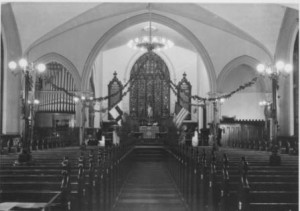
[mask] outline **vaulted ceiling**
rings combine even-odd
[[[298,9],[298,4],[216,4],[190,3],[186,4],[178,3],[151,3],[151,12],[156,14],[172,16],[174,20],[182,18],[190,20],[215,29],[223,31],[238,38],[254,44],[274,54],[278,37],[285,11],[287,7]],[[106,24],[105,20],[117,16],[128,14],[129,17],[134,14],[146,14],[150,12],[147,3],[87,3],[80,2],[74,3],[67,2],[61,3],[54,3],[36,2],[26,3],[15,2],[10,4],[16,21],[23,53],[31,46],[52,38],[77,27],[95,22]],[[142,29],[149,22],[144,22],[129,27],[112,37],[105,47],[107,49],[126,44],[128,40],[146,33]],[[153,25],[157,27],[157,33],[173,40],[176,45],[193,50],[193,46],[181,35],[172,29],[162,24],[154,23]]]

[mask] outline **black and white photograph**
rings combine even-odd
[[[1,1],[0,126],[0,211],[245,211],[299,211],[299,203],[299,0],[210,1],[206,0],[182,1],[155,0],[151,1],[67,1],[37,0]]]

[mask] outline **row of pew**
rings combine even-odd
[[[19,209],[42,210],[110,210],[114,205],[115,200],[130,168],[129,169],[128,155],[132,148],[131,144],[125,144],[120,146],[113,146],[108,148],[94,147],[90,147],[80,150],[76,147],[72,147],[58,148],[50,150],[32,152],[32,156],[33,160],[32,165],[12,165],[17,158],[17,154],[1,155],[0,182],[0,210],[15,210]]]
[[[37,150],[43,150],[61,147],[65,147],[67,145],[65,141],[59,137],[45,137],[45,138],[37,140],[34,139],[30,145],[30,150],[34,151]],[[5,142],[2,139],[1,142],[1,149],[0,154],[4,154],[11,153],[20,152],[22,148],[22,143],[20,138],[15,138],[17,139],[10,139]]]
[[[195,148],[184,145],[169,145],[168,150],[169,154],[167,164],[169,171],[178,187],[183,199],[191,211],[197,210],[222,211],[294,211],[298,210],[298,156],[282,155],[282,164],[279,166],[269,166],[269,152],[227,148],[219,148],[218,152],[209,147],[199,147]]]

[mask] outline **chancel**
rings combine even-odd
[[[162,211],[299,211],[298,169],[299,105],[299,2],[295,2],[257,3],[162,2],[158,3],[133,2],[9,2],[1,3],[0,137],[0,210],[146,211]]]

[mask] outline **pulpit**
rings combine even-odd
[[[157,126],[140,126],[139,128],[139,132],[142,133],[142,138],[145,139],[155,139],[157,135],[159,132],[159,127]]]

